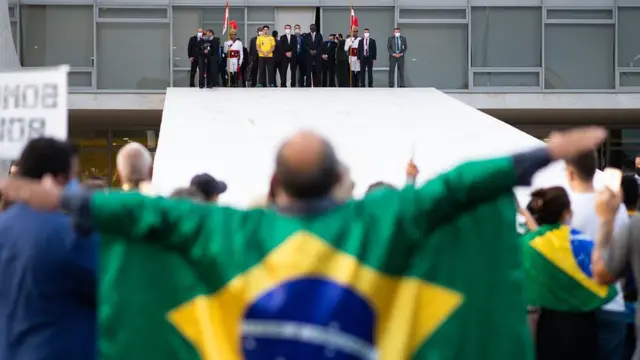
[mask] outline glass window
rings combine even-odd
[[[102,19],[168,19],[168,9],[164,8],[98,8],[98,17]]]
[[[614,25],[562,24],[546,24],[545,29],[545,89],[614,89]]]
[[[640,8],[619,8],[618,13],[618,65],[621,67],[640,67],[640,43],[638,40],[638,36],[640,33]]]
[[[121,89],[125,90],[134,89],[149,89],[160,90],[165,89],[169,86],[170,70],[168,54],[169,44],[169,24],[129,23],[98,23],[98,89]]]
[[[104,150],[108,150],[108,141],[109,135],[107,130],[79,129],[74,126],[69,126],[69,139],[80,148],[80,151],[93,149],[94,150],[99,149]]]
[[[640,155],[640,129],[610,129],[609,143],[610,147],[609,152],[609,157],[607,165],[610,166],[619,168],[626,172],[630,172],[634,170],[635,166],[635,157]]]
[[[46,6],[22,6],[20,11],[21,19],[21,49],[22,65],[26,67],[38,67],[65,64],[75,67],[93,67],[93,6],[70,6],[48,5]]]
[[[275,7],[247,7],[247,17],[249,22],[260,22],[271,23],[275,22]]]
[[[540,78],[539,73],[525,72],[475,72],[473,75],[473,83],[474,87],[540,87]]]
[[[405,61],[405,82],[408,87],[433,87],[444,90],[459,89],[468,89],[467,29],[467,24],[402,24],[402,30],[408,41],[408,48]]]
[[[194,8],[182,8],[174,7],[173,12],[173,54],[174,60],[173,64],[174,68],[188,68],[191,66],[188,56],[188,44],[191,37],[195,35],[198,28],[202,26],[201,21],[201,10]],[[175,72],[174,74],[174,87],[175,85]]]
[[[202,22],[216,22],[223,23],[224,19],[225,7],[219,7],[217,8],[206,8],[200,9],[202,16]],[[239,23],[244,22],[244,8],[234,8],[230,7],[229,12],[229,20],[235,20]],[[273,12],[273,8],[270,8],[272,12]]]
[[[17,52],[18,49],[18,41],[17,37],[18,33],[17,28],[17,22],[13,21],[12,20],[10,24],[12,35],[13,41]]]
[[[403,20],[465,20],[467,17],[466,13],[466,9],[399,9],[399,18]]]
[[[114,146],[123,146],[131,142],[137,142],[141,144],[146,146],[150,150],[155,150],[157,143],[159,128],[150,128],[147,130],[120,130],[112,132],[112,142]]]
[[[13,5],[9,5],[8,10],[10,19],[14,19],[16,16],[16,7]]]
[[[620,86],[625,87],[640,87],[640,73],[636,72],[621,72],[620,75]]]
[[[509,8],[493,7],[477,7],[471,9],[472,67],[541,67],[542,25],[541,8],[513,7]]]
[[[388,81],[388,70],[375,70],[377,71],[373,71],[373,86],[376,87],[387,87],[389,86]],[[365,87],[367,84],[367,82],[365,82]],[[368,79],[364,80],[368,82]]]
[[[613,20],[613,10],[603,9],[589,9],[591,10],[575,9],[568,10],[562,9],[547,9],[547,19],[552,20]]]
[[[92,72],[68,72],[68,83],[69,87],[92,87]]]
[[[356,11],[360,26],[359,31],[359,36],[362,36],[364,28],[369,28],[371,34],[371,38],[375,39],[377,44],[377,60],[375,66],[377,68],[388,68],[389,61],[386,46],[388,37],[391,36],[394,28],[394,8],[358,8]],[[341,33],[347,36],[349,32],[350,9],[346,8],[329,8],[323,10],[323,23],[321,27],[325,39],[329,33]],[[303,24],[303,30],[305,29]]]
[[[80,150],[78,154],[80,165],[80,176],[83,181],[93,177],[101,177],[107,180],[107,184],[112,182],[112,168],[115,168],[115,158],[112,164],[108,151],[104,150]]]

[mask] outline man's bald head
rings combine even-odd
[[[304,131],[296,134],[286,141],[279,150],[276,161],[276,178],[279,185],[286,194],[296,199],[303,200],[328,196],[340,178],[340,164],[333,148],[327,140],[314,132]]]
[[[123,183],[132,183],[145,181],[150,179],[153,160],[152,156],[148,149],[139,143],[131,142],[121,148],[117,155],[116,164],[118,173]]]

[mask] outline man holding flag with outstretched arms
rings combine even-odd
[[[243,62],[243,45],[241,41],[237,39],[237,22],[233,20],[229,22],[229,34],[230,39],[224,44],[224,53],[227,54],[227,67],[229,74],[230,87],[238,87],[240,72],[240,68]]]
[[[355,15],[353,8],[351,8],[350,23],[350,36],[346,39],[344,51],[348,52],[349,57],[350,77],[350,87],[358,87],[358,76],[360,69],[360,64],[357,55],[360,38],[358,36],[358,19]]]

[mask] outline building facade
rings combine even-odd
[[[640,11],[639,0],[351,0],[361,28],[368,27],[385,53],[384,44],[396,26],[408,40],[405,80],[408,87],[436,87],[469,104],[543,138],[551,129],[582,123],[597,123],[609,126],[615,136],[602,150],[602,162],[626,164],[640,151]],[[154,137],[148,132],[157,132],[166,87],[188,87],[189,63],[186,52],[187,42],[198,27],[214,30],[217,36],[221,36],[225,0],[9,0],[9,11],[16,50],[24,67],[70,64],[71,133],[83,146],[96,163],[99,156],[107,174],[112,174],[113,157],[123,139],[147,140]],[[238,21],[238,38],[247,39],[254,36],[257,25],[268,25],[281,32],[285,24],[300,24],[304,30],[312,23],[318,23],[321,34],[349,32],[349,0],[230,0],[230,19]],[[374,86],[388,87],[388,58],[382,54],[374,67]]]

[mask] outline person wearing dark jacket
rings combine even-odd
[[[322,54],[322,87],[335,87],[335,77],[336,55],[337,44],[335,38],[335,34],[330,34],[328,41],[324,42],[321,52]]]
[[[296,63],[298,72],[297,75],[297,81],[298,87],[304,87],[305,83],[306,73],[306,58],[305,53],[303,47],[303,40],[307,34],[305,33],[301,33],[301,27],[298,23],[294,27],[294,33],[296,37],[297,42],[296,47],[297,56],[296,57]]]
[[[278,78],[278,74],[280,74],[280,78],[282,76],[281,71],[282,58],[283,58],[282,48],[278,31],[272,31],[272,36],[276,42],[274,54],[274,81]],[[275,81],[274,84],[269,84],[272,86],[276,86]]]
[[[243,61],[241,66],[240,68],[240,72],[239,87],[247,87],[247,80],[248,76],[249,64],[250,61]],[[249,59],[249,52],[246,46],[243,46],[243,59]],[[238,39],[239,41],[243,41],[239,38]]]
[[[207,31],[203,38],[198,41],[199,48],[199,70],[200,68],[199,77],[199,88],[204,88],[205,84],[205,75],[206,77],[206,84],[208,88],[212,88],[213,59],[213,54],[212,54],[215,50],[213,39],[213,36]]]
[[[70,216],[62,212],[40,212],[21,202],[17,202],[0,215],[0,298],[0,360],[94,360],[97,356],[97,325],[96,306],[98,247],[98,239],[89,233],[79,235],[75,232]],[[50,175],[49,186],[64,189],[72,177],[73,154],[68,144],[51,138],[37,138],[27,144],[20,158],[19,176],[39,181]]]
[[[348,52],[344,51],[346,41],[342,33],[337,35],[338,41],[338,45],[336,51],[336,66],[335,71],[337,79],[337,83],[338,87],[349,87],[349,67],[347,53]]]
[[[190,64],[190,76],[189,81],[190,79],[189,87],[195,87],[195,75],[198,68],[199,58],[199,48],[198,41],[202,38],[203,34],[203,29],[199,28],[196,35],[192,36],[189,40],[187,49],[188,57]]]
[[[323,38],[321,34],[316,32],[316,24],[310,24],[310,31],[303,40],[303,47],[306,59],[306,78],[305,87],[318,87],[320,78],[322,64],[321,51],[323,44]]]
[[[368,80],[368,87],[373,87],[373,71],[372,69],[375,64],[377,57],[377,49],[376,42],[372,37],[371,39],[369,29],[364,28],[364,38],[359,43],[357,52],[358,60],[360,63],[360,72],[358,77],[360,82],[360,87],[365,87],[365,72]]]
[[[251,38],[249,42],[249,55],[248,59],[249,71],[250,78],[246,80],[250,82],[250,87],[256,87],[258,79],[258,59],[259,55],[257,49],[257,41],[258,37],[262,34],[262,26],[257,28],[257,35]]]
[[[287,87],[287,70],[290,70],[290,87],[296,87],[297,55],[297,37],[295,34],[291,34],[291,25],[287,24],[285,27],[285,34],[280,37],[280,42],[282,57],[280,72],[280,80],[281,78],[280,87]]]

